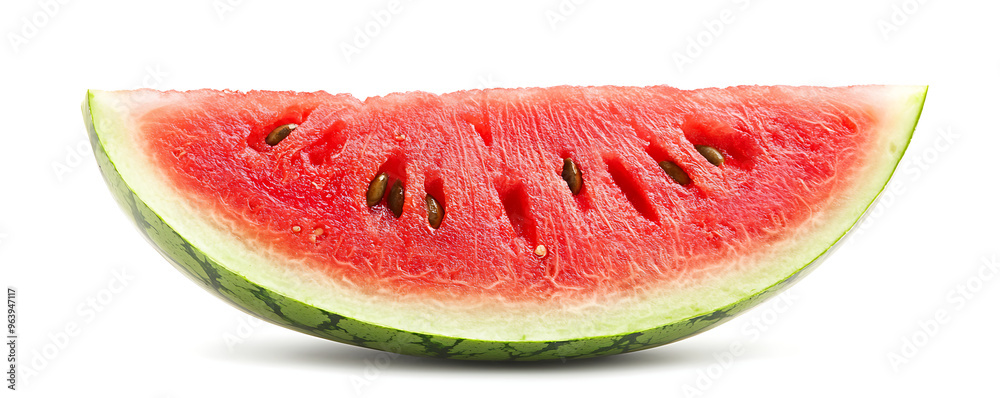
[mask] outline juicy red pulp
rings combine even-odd
[[[673,278],[688,277],[716,263],[731,263],[786,235],[848,188],[865,155],[875,117],[869,109],[840,100],[851,95],[848,89],[748,87],[683,91],[670,88],[558,87],[547,89],[465,91],[440,96],[417,92],[358,100],[343,94],[262,92],[236,93],[198,92],[199,100],[165,106],[142,116],[144,140],[172,185],[233,225],[232,233],[257,249],[303,260],[365,291],[464,297],[481,293],[513,300],[545,299],[631,289]],[[369,209],[364,198],[371,179],[383,171],[406,187],[402,217],[392,216],[383,201]],[[565,157],[573,158],[583,176],[583,189],[574,196],[560,174]],[[429,227],[424,198],[429,193],[441,203],[447,215],[438,229]],[[657,164],[666,159],[677,164],[690,176],[691,184],[677,185]],[[273,148],[262,141],[271,129],[289,123],[299,127]],[[694,149],[694,145],[709,145],[724,153],[725,163],[716,168]],[[539,245],[546,247],[544,258],[534,254]]]

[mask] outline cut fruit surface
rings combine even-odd
[[[145,235],[172,263],[211,291],[252,314],[305,333],[352,344],[410,354],[469,359],[540,359],[607,355],[660,345],[701,332],[768,298],[817,264],[860,218],[890,178],[915,129],[926,92],[925,86],[869,86],[833,87],[740,86],[721,89],[681,90],[668,87],[565,87],[474,90],[439,95],[414,92],[365,99],[324,93],[199,91],[89,91],[84,113],[97,159],[115,197]]]

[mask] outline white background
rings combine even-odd
[[[367,39],[357,32],[386,18],[388,1],[308,3],[301,1],[7,1],[0,4],[0,108],[3,149],[0,153],[0,283],[18,288],[20,394],[27,396],[265,396],[519,396],[549,394],[561,396],[747,396],[951,396],[996,394],[1000,284],[986,264],[998,261],[997,163],[1000,74],[998,2],[926,0],[804,2],[789,0],[647,2],[559,0],[490,2],[413,0],[401,2]],[[319,339],[254,321],[196,286],[169,265],[136,232],[108,194],[91,155],[79,109],[86,89],[199,88],[324,90],[365,96],[412,90],[439,92],[481,87],[547,86],[561,84],[672,85],[687,88],[741,84],[843,84],[930,84],[922,121],[901,167],[868,224],[823,265],[783,296],[707,333],[665,347],[602,359],[541,364],[482,364],[386,355]],[[344,45],[355,46],[359,52],[345,57]],[[677,56],[691,58],[678,68]]]

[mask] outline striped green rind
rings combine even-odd
[[[270,290],[232,271],[208,256],[181,236],[135,194],[119,173],[100,140],[90,108],[92,94],[88,94],[84,107],[84,117],[93,150],[104,179],[117,202],[147,240],[176,267],[209,291],[242,310],[272,323],[318,337],[352,345],[410,355],[456,359],[500,361],[504,360],[525,361],[596,357],[636,351],[671,343],[706,331],[781,292],[814,268],[828,256],[835,244],[789,277],[739,301],[687,319],[632,333],[555,341],[494,341],[467,339],[406,331],[361,321],[324,310]]]

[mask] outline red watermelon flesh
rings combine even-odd
[[[408,329],[448,335],[449,326],[435,327],[434,318],[474,318],[488,326],[469,326],[476,338],[533,338],[633,330],[675,316],[689,316],[721,302],[761,291],[792,274],[826,251],[859,217],[885,183],[907,143],[916,117],[911,100],[925,88],[872,86],[830,88],[749,86],[685,91],[667,87],[567,87],[475,90],[438,95],[416,91],[359,100],[349,95],[254,91],[132,92],[122,112],[130,118],[126,148],[143,156],[143,170],[164,204],[197,221],[191,230],[210,229],[198,245],[261,255],[269,264],[246,263],[244,275],[259,271],[283,280],[281,290],[311,283],[305,298],[322,302],[324,294],[355,295],[357,302],[379,303],[400,313],[385,317],[352,314],[366,321],[390,326],[406,312],[418,311]],[[385,199],[370,209],[364,200],[370,181],[383,171],[406,188],[401,218],[391,214]],[[564,158],[571,158],[582,172],[583,189],[574,196],[561,176]],[[446,211],[439,229],[430,227],[424,198],[430,194]],[[672,160],[691,177],[691,184],[676,184],[657,163]],[[290,122],[298,126],[275,147],[263,142],[271,131]],[[518,329],[519,320],[504,320],[503,333],[489,330],[496,318],[536,317],[538,325]],[[724,163],[715,167],[694,146],[709,145],[723,154]],[[567,331],[566,318],[581,322],[580,332]],[[704,309],[692,291],[709,296]],[[547,321],[560,332],[541,331]],[[589,316],[604,311],[631,315]]]

